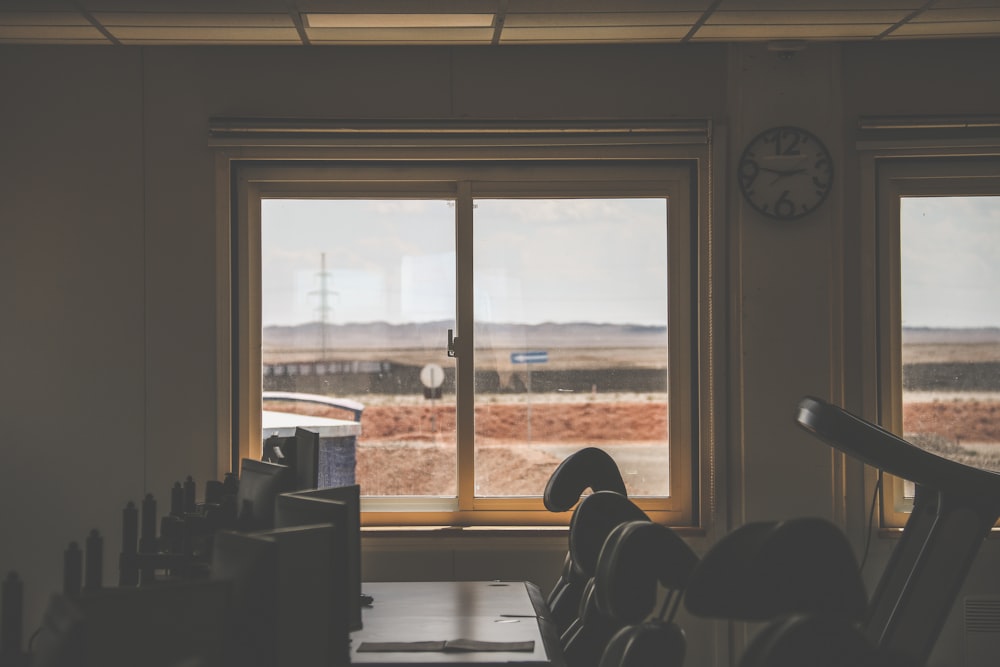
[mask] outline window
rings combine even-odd
[[[225,159],[233,196],[228,228],[233,249],[226,291],[230,296],[231,399],[233,458],[257,455],[263,392],[298,392],[352,400],[364,404],[354,472],[362,489],[364,522],[369,525],[519,525],[565,523],[569,517],[544,511],[540,495],[553,468],[572,451],[591,445],[607,450],[618,462],[631,496],[654,518],[684,526],[697,522],[700,453],[707,442],[696,417],[709,391],[699,380],[699,368],[709,363],[713,346],[702,333],[709,316],[710,252],[708,226],[697,217],[705,202],[696,189],[705,163],[691,157],[692,150],[672,147],[655,159],[514,159],[506,155],[496,159],[280,161],[270,149],[254,160]],[[338,416],[321,407],[315,416]],[[635,147],[610,152],[628,156]]]
[[[980,468],[1000,471],[1000,280],[1000,162],[986,159],[902,161],[887,164],[880,170],[879,221],[880,290],[879,297],[881,391],[883,420],[908,440],[936,454]],[[902,526],[912,505],[913,483],[886,476],[883,509],[886,526]]]

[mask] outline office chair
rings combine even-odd
[[[698,559],[688,545],[670,528],[644,519],[622,523],[615,527],[604,542],[591,583],[581,601],[581,612],[562,638],[564,657],[569,667],[671,667],[682,664],[686,646],[683,633],[673,620],[687,581]],[[651,618],[661,585],[665,592],[660,610]]]
[[[834,447],[872,466],[915,483],[916,490],[912,512],[877,585],[862,623],[862,632],[884,652],[909,655],[919,663],[929,656],[980,547],[1000,517],[1000,474],[968,466],[928,452],[885,430],[821,399],[807,396],[799,402],[796,417],[798,425]]]
[[[685,596],[686,609],[698,616],[756,621],[771,620],[780,615],[796,613],[821,613],[838,615],[853,621],[862,618],[867,604],[867,598],[852,550],[840,530],[830,522],[816,518],[799,518],[783,521],[748,523],[725,536],[705,554],[692,574]]]
[[[543,493],[543,504],[549,511],[559,513],[568,511],[577,505],[583,492],[589,488],[594,492],[603,491],[613,491],[623,496],[627,496],[625,485],[617,465],[609,455],[599,448],[588,447],[572,453],[560,463],[550,476]],[[576,615],[579,605],[579,597],[590,575],[584,576],[573,564],[572,557],[568,551],[559,577],[549,594],[546,601],[558,629],[561,634]]]
[[[562,635],[577,617],[580,610],[586,606],[581,601],[596,570],[601,549],[608,536],[616,526],[627,521],[642,520],[649,521],[648,516],[626,497],[613,491],[598,491],[584,498],[574,512],[569,525],[569,546],[566,564],[559,581],[547,600],[550,613],[557,630]]]
[[[749,644],[739,663],[741,667],[915,667],[916,663],[905,656],[878,647],[861,632],[860,624],[866,613],[868,601],[853,552],[840,530],[830,522],[816,518],[799,518],[785,521],[757,522],[744,525],[723,538],[706,554],[694,569],[686,591],[685,604],[688,611],[697,616],[735,620],[767,622]]]
[[[614,491],[624,496],[627,495],[625,484],[615,461],[603,450],[593,447],[588,447],[577,451],[565,458],[550,475],[543,493],[543,503],[550,512],[566,512],[575,505],[585,490],[589,488],[593,491]]]

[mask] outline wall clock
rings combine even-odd
[[[833,177],[833,162],[830,153],[821,141],[809,131],[791,126],[781,126],[765,130],[750,141],[743,152],[738,164],[738,181],[743,196],[752,207],[763,214],[776,219],[791,220],[801,218],[819,207],[830,193]]]

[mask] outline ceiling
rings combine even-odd
[[[0,44],[48,44],[138,46],[175,45],[282,45],[305,46],[375,44],[408,45],[437,44],[464,45],[639,43],[673,43],[794,40],[845,41],[999,37],[1000,33],[1000,0],[0,0]]]

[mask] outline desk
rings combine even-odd
[[[472,664],[478,667],[486,667],[515,664],[563,667],[557,631],[549,619],[543,596],[536,585],[525,582],[388,582],[364,584],[363,591],[374,598],[373,606],[363,609],[364,629],[351,635],[351,662],[372,667],[391,667]],[[498,642],[534,641],[533,651],[389,652],[358,652],[362,643],[387,642],[446,641],[464,639]]]

